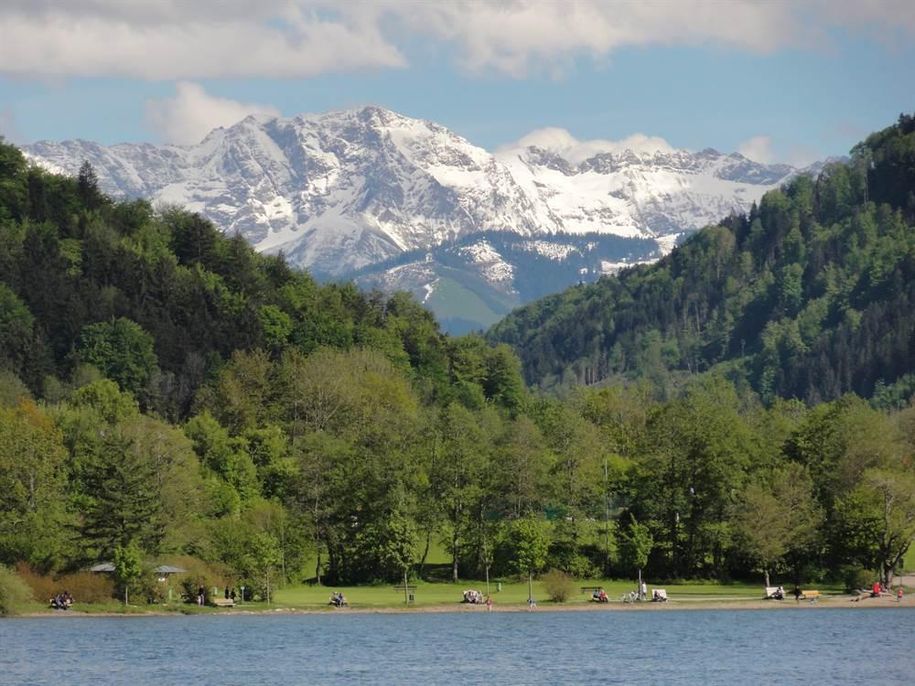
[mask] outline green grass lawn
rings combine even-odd
[[[351,607],[367,609],[397,608],[405,606],[403,592],[395,589],[393,584],[367,586],[335,587],[311,585],[288,586],[275,591],[272,604],[250,602],[238,605],[238,609],[255,611],[282,608],[310,610],[332,609],[328,603],[332,591],[343,591]],[[698,582],[686,583],[648,584],[649,592],[656,587],[665,588],[673,603],[754,601],[762,598],[763,584]],[[457,584],[421,582],[415,582],[415,607],[460,605],[463,590],[474,589],[486,593],[486,583],[481,581],[461,581]],[[89,604],[74,603],[73,612],[130,614],[152,612],[172,612],[186,614],[211,614],[226,613],[227,609],[210,607],[201,608],[191,604],[150,605],[140,604],[125,607],[113,599],[110,603]],[[590,591],[580,592],[581,587],[604,587],[613,603],[619,603],[622,595],[636,588],[635,580],[576,580],[574,594],[566,601],[566,605],[589,604],[591,595]],[[490,586],[496,605],[522,606],[527,603],[528,585],[522,580],[501,581],[501,591],[493,580]],[[534,596],[539,605],[552,605],[542,582],[534,580]],[[815,588],[826,594],[840,592],[842,588],[825,584],[810,584],[807,588]],[[21,610],[27,612],[43,612],[48,610],[46,604],[36,602]]]
[[[912,546],[905,557],[903,567],[906,572],[915,571],[915,546]]]
[[[274,597],[277,606],[314,609],[327,606],[330,595],[335,591],[343,592],[351,606],[369,608],[396,607],[403,604],[403,592],[394,590],[394,585],[335,587],[301,585],[277,590]],[[666,589],[673,600],[733,600],[740,599],[753,600],[762,597],[762,585],[699,583],[656,585]],[[429,606],[459,604],[464,590],[474,589],[486,592],[485,582],[475,581],[462,581],[456,584],[416,582],[415,606]],[[624,580],[580,580],[575,582],[576,591],[566,604],[589,603],[590,592],[580,593],[580,587],[601,586],[606,590],[612,601],[617,601],[623,593],[635,589],[635,582]],[[498,604],[521,605],[526,604],[528,593],[527,582],[502,582],[502,590],[497,592],[497,584],[492,581],[491,586],[494,602]],[[550,604],[542,582],[534,581],[534,595],[539,604]],[[649,592],[656,586],[649,583]]]

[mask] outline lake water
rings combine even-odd
[[[795,611],[534,612],[530,613],[390,614],[248,615],[104,618],[56,617],[0,620],[0,684],[124,684],[132,686],[243,684],[549,684],[572,683],[631,684],[912,684],[915,680],[915,610],[822,610],[806,608]]]

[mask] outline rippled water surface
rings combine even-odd
[[[58,617],[0,620],[0,684],[125,684],[132,686],[235,684],[544,684],[577,683],[628,684],[915,684],[915,610],[828,610],[806,609],[798,611],[710,611],[422,614],[353,614],[96,618]]]

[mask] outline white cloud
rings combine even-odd
[[[255,4],[245,0],[5,0],[0,6],[0,73],[55,76],[123,76],[153,79],[195,79],[221,77],[305,77],[335,71],[406,66],[402,46],[417,40],[454,46],[461,65],[474,72],[494,71],[520,77],[535,71],[556,74],[580,57],[602,59],[623,47],[661,45],[714,45],[755,52],[771,52],[788,46],[812,49],[829,43],[833,31],[876,36],[888,42],[915,35],[915,4],[909,0],[808,0],[790,3],[752,0],[643,0],[623,2],[604,0],[258,0]]]
[[[745,157],[753,161],[764,164],[769,164],[776,160],[772,147],[772,141],[769,136],[759,135],[750,138],[739,144],[737,151]]]
[[[798,31],[789,8],[782,3],[763,3],[734,0],[730,2],[708,2],[700,0],[681,0],[677,2],[640,2],[618,3],[596,1],[544,2],[533,0],[517,0],[509,2],[428,3],[408,18],[414,27],[426,26],[436,34],[461,45],[464,65],[472,70],[493,69],[519,77],[540,66],[548,66],[580,56],[600,57],[620,48],[645,45],[722,44],[758,52],[768,52],[796,38]]]
[[[396,46],[384,39],[373,14],[346,16],[339,13],[320,13],[314,0],[259,0],[255,4],[238,0],[165,0],[6,0],[0,7],[0,73],[58,76],[121,76],[151,79],[195,79],[213,77],[306,77],[329,72],[371,67],[385,68],[405,66],[405,61]]]
[[[637,133],[620,140],[595,139],[591,140],[578,140],[568,131],[561,128],[550,127],[532,131],[517,141],[501,147],[496,151],[498,156],[507,157],[517,155],[527,148],[536,147],[556,153],[572,164],[578,164],[601,153],[617,153],[629,150],[640,153],[673,152],[674,148],[663,138]]]
[[[16,122],[15,116],[12,110],[8,108],[4,108],[0,110],[0,134],[7,142],[16,143],[20,141],[21,137],[20,131]]]
[[[823,151],[806,145],[798,145],[790,148],[784,156],[784,162],[796,168],[802,168],[825,159]]]
[[[262,105],[240,102],[207,94],[200,85],[188,82],[179,82],[176,86],[176,96],[169,98],[148,101],[146,116],[149,126],[167,142],[179,144],[192,144],[198,142],[213,129],[222,126],[229,126],[253,114],[262,114],[270,116],[279,116],[279,112],[274,108]]]

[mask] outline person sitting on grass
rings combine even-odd
[[[50,604],[52,608],[62,610],[68,610],[73,601],[72,597],[66,589],[63,593],[59,593],[50,599]]]

